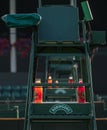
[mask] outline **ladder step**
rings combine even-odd
[[[70,41],[39,41],[40,44],[72,44],[76,42]],[[80,44],[80,43],[79,42],[79,44]]]
[[[51,119],[55,119],[55,120],[59,119],[63,120],[66,119],[67,121],[67,119],[71,120],[80,121],[81,119],[81,121],[85,120],[89,120],[93,118],[92,116],[86,115],[79,115],[81,116],[77,115],[34,115],[30,116],[31,121],[32,120],[41,119],[48,119],[46,120]]]

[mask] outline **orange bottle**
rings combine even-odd
[[[52,78],[53,77],[49,76],[47,82],[49,83],[47,84],[52,84]],[[52,86],[48,86],[48,88],[52,88]]]
[[[42,103],[43,101],[43,87],[41,86],[34,86],[33,89],[33,103]],[[36,80],[35,83],[41,83],[40,79],[38,80]]]

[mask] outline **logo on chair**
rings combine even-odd
[[[67,114],[69,114],[73,112],[73,110],[69,105],[63,104],[56,104],[52,106],[49,110],[50,113],[55,114],[59,111],[63,111]]]

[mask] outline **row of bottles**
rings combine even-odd
[[[43,87],[41,86],[34,86],[33,89],[33,103],[42,103],[43,101]],[[80,103],[85,103],[86,101],[86,99],[85,86],[81,85],[76,88],[77,102]],[[49,84],[48,89],[52,89],[52,85],[51,87],[52,82],[52,78],[53,77],[49,76],[47,82]],[[70,84],[74,83],[74,80],[72,76],[70,76],[68,82],[68,83],[72,83]],[[41,83],[41,80],[39,79],[34,82],[36,83]],[[83,83],[82,79],[79,79],[79,84],[83,84]],[[57,85],[55,87],[56,89],[61,88]],[[58,84],[58,80],[56,80],[55,83],[56,84]],[[71,85],[69,89],[72,89],[73,88]]]

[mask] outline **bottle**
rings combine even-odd
[[[68,83],[72,83],[70,84],[74,83],[74,81],[73,76],[69,76]],[[72,88],[72,86],[69,87]]]
[[[49,76],[47,82],[48,84],[52,84],[52,78],[53,77]],[[48,88],[52,88],[52,86],[48,86]]]
[[[33,103],[42,103],[43,101],[43,87],[41,86],[34,86],[33,89]],[[36,79],[35,83],[40,84],[41,82],[41,80],[40,79]]]
[[[85,103],[86,101],[85,88],[85,86],[78,86],[77,89],[77,102],[80,103]],[[82,79],[79,79],[79,83],[82,84],[83,84],[83,83]]]
[[[56,83],[54,84],[58,84],[60,82],[57,80],[54,82]],[[55,88],[59,88],[58,85],[56,85]]]

